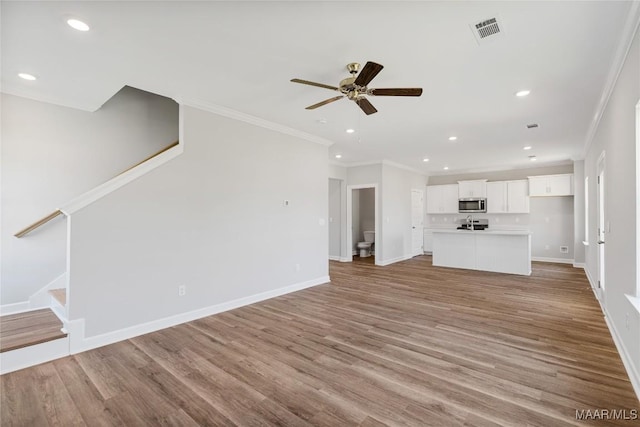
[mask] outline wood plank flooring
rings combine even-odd
[[[0,317],[0,353],[50,341],[57,339],[67,337],[66,333],[60,332],[63,325],[57,316],[49,309],[43,309],[3,316]]]
[[[332,283],[316,287],[174,327],[0,377],[1,426],[88,425],[92,426],[195,425],[378,426],[386,425],[411,426],[555,426],[586,425],[574,417],[578,409],[639,409],[637,400],[583,272],[566,265],[534,263],[533,276],[527,277],[432,267],[429,256],[422,256],[386,267],[372,266],[372,258],[330,265]],[[589,425],[638,425],[631,421],[590,421]]]

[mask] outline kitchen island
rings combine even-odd
[[[438,266],[524,275],[531,275],[531,232],[522,230],[475,230],[433,229],[433,265]]]

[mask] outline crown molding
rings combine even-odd
[[[388,160],[384,160],[383,159],[382,164],[394,167],[416,173],[420,175],[427,176],[426,172],[406,165]]]
[[[199,100],[189,99],[180,99],[176,98],[175,101],[182,105],[198,109],[229,118],[247,123],[301,139],[328,147],[334,144],[334,142],[317,136],[270,121],[225,107]]]
[[[640,24],[640,1],[633,1],[630,8],[626,21],[621,33],[620,40],[617,47],[615,55],[608,74],[606,82],[593,119],[589,127],[586,138],[583,154],[584,158],[590,148],[601,120],[630,50],[636,33]]]

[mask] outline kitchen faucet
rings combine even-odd
[[[467,228],[469,229],[469,225],[472,231],[474,230],[474,226],[473,219],[472,215],[468,215],[466,219],[467,224]]]

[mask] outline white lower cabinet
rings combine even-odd
[[[437,266],[468,269],[524,275],[531,275],[531,234],[526,231],[473,231],[451,230],[435,230],[433,234],[433,265]]]

